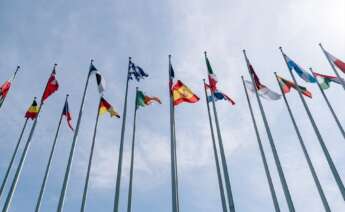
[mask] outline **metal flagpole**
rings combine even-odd
[[[254,87],[256,97],[259,107],[261,114],[265,127],[266,132],[269,140],[273,155],[276,167],[277,167],[278,172],[284,193],[288,206],[290,212],[295,212],[294,204],[293,203],[289,189],[287,184],[281,164],[275,145],[268,123],[265,112],[262,105],[254,80],[252,73],[251,73],[249,61],[247,57],[246,52],[247,51],[243,50],[243,53],[247,64],[248,70],[252,83],[253,89]]]
[[[24,131],[25,131],[28,120],[26,117],[24,125],[22,129],[18,140],[13,153],[9,164],[7,169],[5,173],[5,175],[0,188],[0,199],[2,194],[2,193],[7,181],[8,176],[13,164],[15,158],[19,148],[22,138]]]
[[[135,104],[134,110],[133,125],[132,139],[131,152],[130,170],[129,181],[128,197],[127,208],[127,212],[131,212],[132,206],[131,201],[132,203],[132,190],[133,178],[134,160],[135,139],[136,127],[136,123],[137,105],[137,97],[138,87],[136,87]]]
[[[52,147],[50,153],[47,166],[46,165],[45,174],[41,186],[38,199],[36,203],[35,212],[39,212],[40,210],[41,203],[43,196],[49,172],[51,163],[55,148],[59,132],[63,116],[63,112],[62,110],[58,124],[57,130],[55,135]],[[67,94],[66,97],[65,104],[66,104],[68,96]]]
[[[91,148],[90,153],[87,170],[87,173],[84,186],[82,201],[81,208],[80,212],[84,212],[85,208],[86,200],[87,196],[88,186],[90,174],[92,163],[93,156],[95,144],[96,139],[97,129],[99,119],[101,102],[102,97],[101,97],[99,102],[97,116],[96,115],[96,120],[94,128],[93,138]]]
[[[337,116],[334,111],[332,106],[331,105],[325,93],[321,87],[319,82],[320,81],[316,80],[321,93],[327,104],[327,105],[331,112],[339,128],[339,129],[341,132],[343,136],[344,139],[345,137],[345,132]],[[311,67],[310,70],[314,77],[317,79],[317,78],[312,69]]]
[[[175,139],[174,114],[173,95],[171,90],[172,86],[172,83],[173,79],[171,75],[171,67],[172,69],[171,60],[171,55],[169,55],[169,82],[170,110],[170,126],[171,146],[171,176],[172,196],[172,212],[177,212],[179,211],[177,195],[177,187],[176,168],[176,164],[175,155],[176,157],[175,150]]]
[[[247,100],[248,105],[250,112],[257,139],[261,156],[264,166],[265,172],[268,182],[270,190],[271,195],[275,209],[276,212],[280,212],[280,208],[279,205],[275,191],[271,176],[268,166],[264,150],[257,126],[254,115],[251,103],[249,97],[248,93],[247,88],[245,85],[243,76],[241,76],[245,92]]]
[[[59,201],[58,205],[57,212],[61,212],[63,210],[64,200],[66,192],[68,182],[69,178],[70,171],[73,159],[75,147],[76,145],[78,134],[82,116],[85,98],[88,85],[89,82],[90,72],[89,72],[86,80],[84,89],[81,103],[78,117],[71,147],[70,151],[67,165],[65,173],[64,178],[62,189],[60,194]],[[92,59],[91,62],[90,66],[92,65],[93,61]]]
[[[207,89],[205,83],[205,79],[203,79],[205,94],[206,103],[207,107],[209,121],[211,134],[213,149],[215,159],[217,174],[219,188],[222,205],[223,212],[227,212],[227,205],[225,197],[224,188],[222,178],[219,161],[217,148],[216,145],[214,131],[213,126],[208,99]]]
[[[328,55],[323,47],[321,43],[319,43],[319,45],[324,54],[328,61],[332,69],[336,75],[339,80],[340,80],[344,90],[345,90],[345,83],[344,81],[340,76],[333,63],[330,59]]]
[[[39,115],[44,104],[43,99],[43,97],[44,93],[48,86],[49,80],[46,84],[44,91],[41,98],[39,107],[37,115],[33,124],[30,131],[29,136],[25,145],[19,164],[18,164],[14,179],[13,180],[3,208],[2,212],[7,212],[11,203],[13,195],[16,189],[17,183],[19,179],[21,172],[23,166],[26,158],[27,152],[29,149],[31,142],[37,123],[39,116]],[[54,64],[54,67],[52,73],[55,71],[55,66],[56,68],[57,64]]]
[[[222,162],[223,172],[225,176],[224,177],[225,184],[229,206],[229,211],[231,212],[235,212],[235,210],[233,198],[232,191],[230,183],[230,179],[228,171],[227,165],[224,148],[223,145],[222,137],[219,125],[218,117],[215,102],[213,97],[212,99],[212,104],[214,115],[218,140],[220,152]],[[205,53],[205,59],[207,56],[207,54],[205,50],[204,55]],[[213,91],[211,91],[211,95],[213,96]]]
[[[306,111],[310,121],[317,136],[319,142],[321,146],[331,170],[334,178],[335,178],[336,182],[344,200],[345,200],[345,189],[342,181],[335,166],[326,146],[320,133],[307,104],[300,90],[298,88],[298,93]],[[285,53],[283,52],[282,47],[279,47],[287,66],[294,83],[298,86],[296,79],[292,71],[289,67],[287,62]]]
[[[307,161],[308,166],[313,178],[319,194],[323,205],[326,212],[331,212],[327,199],[324,193],[316,172],[313,165],[307,150],[296,122],[289,104],[286,98],[286,96],[279,82],[276,72],[274,72],[276,78],[282,94],[284,101],[288,111],[295,130],[297,135],[302,149],[305,157]]]
[[[16,76],[16,75],[20,68],[20,66],[17,66],[17,67],[12,77],[11,82],[13,82]],[[2,99],[4,100],[0,102],[0,108],[1,108],[3,104],[5,99]],[[0,194],[1,196],[1,191]]]
[[[127,100],[128,92],[129,76],[131,60],[131,57],[129,57],[129,61],[127,75],[126,87],[124,104],[123,115],[122,125],[121,132],[120,144],[119,149],[119,153],[117,170],[116,185],[115,192],[114,207],[113,211],[116,212],[120,211],[119,210],[119,202],[120,190],[121,180],[122,166],[123,154],[123,150],[125,131],[126,120],[127,108]]]
[[[176,130],[175,126],[176,128],[175,120],[175,116],[174,114],[173,126],[174,134],[173,132],[174,140],[174,154],[175,168],[176,166],[175,171],[176,187],[176,191],[177,207],[178,212],[179,210],[179,191],[178,184],[179,186],[178,179],[178,170],[177,166],[178,168],[177,157],[177,149],[176,134]],[[173,112],[175,115],[175,109],[173,106]]]

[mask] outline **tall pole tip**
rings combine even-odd
[[[320,41],[318,44],[321,48],[322,46],[321,42]]]
[[[91,64],[93,64],[94,60],[95,59],[91,59]]]
[[[204,51],[204,55],[207,56],[207,51]]]
[[[34,100],[38,99],[36,98],[38,97],[34,96]]]
[[[168,56],[170,60],[172,55],[170,53]]]
[[[69,97],[69,94],[66,94],[66,97]]]
[[[242,74],[241,77],[242,81],[244,78],[244,76]]]
[[[282,50],[282,46],[279,46],[278,49]]]
[[[17,67],[17,70],[21,69],[20,68],[19,64]]]
[[[131,55],[130,57],[129,55],[129,61],[133,60],[132,59]]]
[[[203,80],[204,84],[206,80],[204,78]]]

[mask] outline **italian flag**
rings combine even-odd
[[[205,56],[206,64],[208,72],[209,83],[209,87],[213,93],[214,92],[217,90],[216,83],[217,85],[217,78],[213,71],[213,70],[208,59],[206,55]]]
[[[325,52],[327,56],[332,62],[335,66],[337,66],[344,74],[345,72],[345,62],[342,61],[331,54],[329,52],[325,51]]]
[[[302,86],[298,86],[292,82],[283,78],[279,76],[278,75],[278,79],[280,86],[281,86],[284,93],[288,93],[292,90],[290,89],[293,88],[296,90],[299,89],[302,93],[304,95],[310,98],[312,98],[312,96],[311,92],[307,90],[307,88]]]
[[[330,86],[330,83],[333,82],[339,84],[340,84],[342,83],[340,82],[345,80],[341,78],[342,79],[337,78],[336,76],[332,76],[320,74],[315,72],[313,72],[314,76],[316,76],[320,84],[321,88],[325,90],[326,88],[327,90]]]

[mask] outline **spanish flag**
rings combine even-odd
[[[179,80],[177,80],[177,81],[173,87],[172,88],[173,102],[174,106],[175,106],[183,102],[193,103],[197,103],[195,102],[199,101],[199,97],[194,94],[190,89]]]
[[[25,115],[25,118],[29,118],[33,120],[36,118],[39,111],[39,106],[37,105],[36,98],[35,98],[32,104],[27,111]]]
[[[112,107],[102,96],[100,101],[99,111],[100,115],[102,115],[107,112],[109,112],[111,117],[116,116],[118,118],[120,118],[119,114],[115,111],[113,107]]]

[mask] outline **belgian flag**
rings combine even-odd
[[[29,118],[33,120],[36,118],[39,111],[39,107],[36,101],[36,97],[33,101],[32,105],[29,107],[25,115],[25,118],[28,118],[29,120]]]

